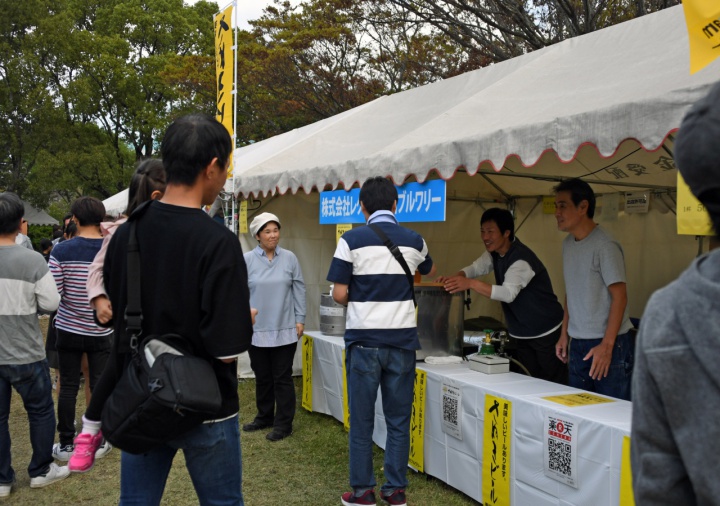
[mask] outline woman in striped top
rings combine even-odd
[[[58,398],[58,429],[60,442],[53,447],[53,456],[59,460],[67,461],[72,453],[75,430],[74,424],[82,356],[87,353],[90,376],[90,388],[93,389],[104,368],[110,352],[112,329],[100,327],[95,323],[92,310],[88,303],[86,286],[89,267],[102,245],[103,240],[100,230],[100,224],[105,214],[104,206],[97,198],[81,197],[72,204],[71,211],[78,230],[77,236],[71,240],[60,243],[52,250],[49,266],[55,280],[61,299],[55,322],[60,371],[60,390]]]

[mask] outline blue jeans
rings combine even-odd
[[[243,506],[241,452],[238,416],[236,415],[227,420],[202,425],[182,436],[145,454],[137,455],[121,452],[121,487],[120,506],[131,505],[147,506],[160,504],[169,472],[175,455],[179,448],[183,450],[187,468],[198,498],[201,505]]]
[[[382,492],[388,495],[398,489],[405,489],[408,483],[407,475],[410,441],[410,422],[412,410],[416,358],[415,351],[395,348],[370,348],[353,344],[346,352],[346,364],[350,422],[349,442],[350,484],[357,496],[376,485],[373,469],[373,445],[372,436],[374,428],[375,404],[379,386],[382,394],[383,410],[387,428],[387,436],[385,448],[384,471],[386,482],[381,488]]]
[[[55,416],[51,382],[47,360],[21,365],[0,365],[0,484],[12,483],[15,478],[15,473],[11,465],[11,444],[8,421],[13,387],[21,397],[28,417],[30,432],[30,440],[33,452],[28,469],[29,476],[33,478],[45,473],[53,461],[52,451],[55,429]]]
[[[629,332],[617,336],[613,350],[608,376],[594,381],[589,375],[592,364],[592,358],[586,361],[582,361],[590,349],[600,344],[603,339],[571,339],[569,354],[569,386],[590,391],[629,401],[631,397],[631,381],[634,362],[634,336]]]

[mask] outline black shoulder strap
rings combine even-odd
[[[413,302],[416,308],[417,307],[417,303],[415,299],[414,290],[414,278],[407,263],[398,247],[393,243],[380,227],[374,224],[367,224],[379,237],[384,244],[390,251],[395,258],[399,263],[403,269],[410,285],[413,296]]]
[[[127,289],[127,302],[125,312],[126,335],[130,336],[130,346],[134,355],[138,349],[138,339],[142,332],[141,282],[140,269],[140,259],[136,228],[137,224],[137,217],[130,221],[129,239],[127,249],[127,271],[126,275]]]

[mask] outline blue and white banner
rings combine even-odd
[[[446,182],[442,180],[435,180],[422,183],[408,183],[397,188],[398,198],[396,217],[399,222],[428,222],[445,221],[446,209]],[[366,223],[361,210],[359,195],[361,190],[357,188],[349,191],[340,190],[320,192],[320,224]]]

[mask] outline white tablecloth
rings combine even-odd
[[[546,396],[579,393],[579,390],[513,373],[488,375],[470,370],[467,363],[452,365],[430,365],[418,361],[418,368],[427,370],[427,387],[424,450],[425,472],[443,481],[478,501],[482,501],[481,478],[484,398],[487,393],[512,401],[511,479],[511,504],[518,506],[570,505],[583,506],[616,506],[619,501],[621,454],[623,438],[630,434],[631,403],[626,401],[575,407],[567,407],[541,398]],[[305,331],[313,338],[312,411],[328,414],[341,421],[343,417],[342,396],[342,352],[344,345],[343,338],[324,335],[318,331]],[[543,468],[543,439],[545,416],[554,414],[564,415],[577,420],[578,489],[574,488],[545,476]],[[462,395],[462,441],[442,432],[441,389],[443,378],[453,379],[460,387]],[[386,434],[381,402],[378,395],[373,441],[384,449]]]

